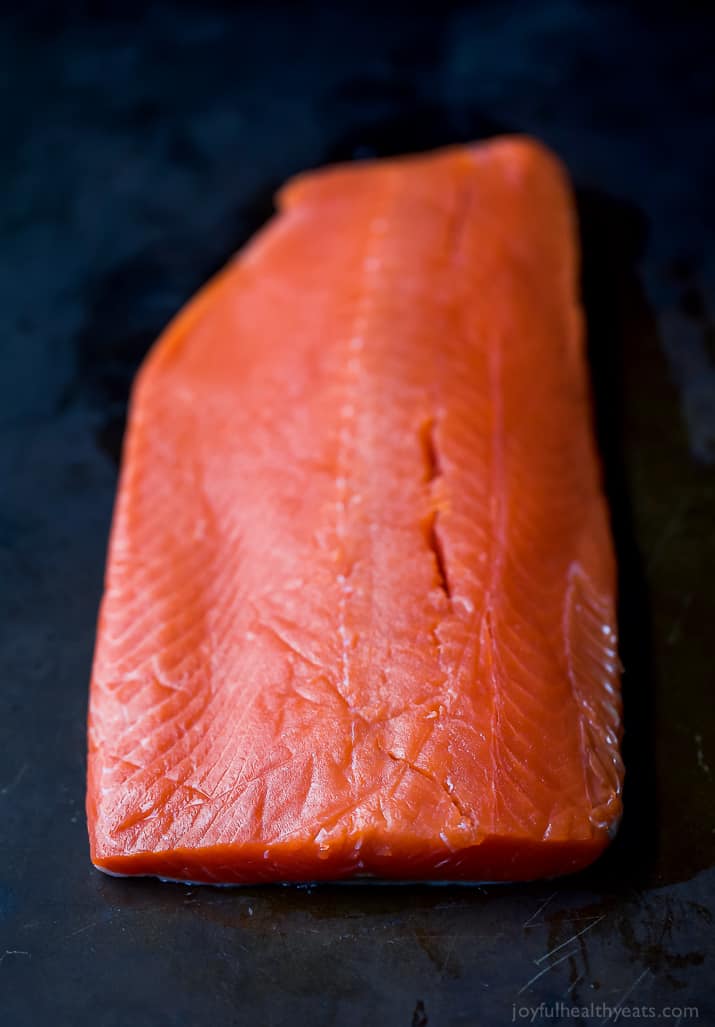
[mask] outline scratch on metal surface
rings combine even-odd
[[[94,921],[90,923],[82,926],[66,935],[66,938],[70,938],[98,926],[102,921]]]
[[[538,972],[520,988],[516,995],[520,995],[537,980],[545,974],[567,959],[577,954],[578,949],[574,948],[558,959],[548,965]]]
[[[558,892],[555,892],[548,897],[530,917],[526,920],[522,926],[524,928],[533,925],[536,919],[556,896]]]
[[[24,763],[20,768],[13,779],[6,785],[0,789],[0,795],[7,795],[19,784],[29,767],[29,763]]]
[[[701,733],[695,733],[694,738],[696,749],[696,758],[699,769],[709,777],[711,774],[711,768],[704,758],[703,743],[703,739]]]
[[[636,988],[646,976],[650,973],[650,969],[646,967],[646,968],[626,990],[619,1001],[611,1012],[608,1017],[604,1018],[601,1022],[602,1025],[610,1021],[613,1015],[622,1008],[627,1000]]]
[[[575,934],[541,956],[534,960],[534,964],[538,965],[555,953],[564,947],[568,945],[589,931],[604,919],[606,915],[605,913],[596,917],[587,925]]]
[[[104,924],[109,923],[114,919],[114,913],[113,913],[107,917],[86,924],[68,933],[65,937],[67,939],[71,938],[84,932]]]
[[[578,976],[565,990],[562,994],[562,998],[563,998],[572,993],[576,986],[583,980],[583,976]]]
[[[443,961],[441,974],[442,980],[446,975],[449,961],[453,954],[458,936],[457,934],[453,934],[451,938]]]
[[[30,951],[22,950],[6,949],[2,955],[0,955],[0,965],[3,963],[7,956],[14,955],[31,956]]]

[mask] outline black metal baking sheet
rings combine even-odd
[[[663,1023],[686,1023],[692,1005],[703,1024],[715,1023],[712,970],[715,731],[713,722],[714,428],[713,16],[706,4],[551,2],[420,6],[379,4],[29,3],[3,6],[0,28],[1,108],[0,636],[0,1021],[9,1026],[92,1023],[100,1027],[254,1024],[453,1026],[527,1023],[523,1012],[547,1003],[534,1022],[599,1023],[598,1005],[656,1008]],[[561,153],[578,185],[584,247],[584,282],[599,430],[619,552],[628,781],[623,829],[612,849],[591,871],[569,880],[500,887],[247,888],[229,891],[106,878],[89,865],[83,807],[87,683],[127,396],[138,362],[169,317],[269,215],[272,190],[295,171],[329,162],[414,150],[503,131],[533,132]],[[566,1016],[558,1001],[586,1012]]]

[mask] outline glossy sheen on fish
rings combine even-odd
[[[506,138],[415,157],[333,168],[299,177],[282,190],[277,217],[176,317],[143,365],[133,393],[92,676],[87,804],[92,861],[105,871],[211,882],[305,881],[367,874],[400,879],[521,879],[572,871],[594,860],[612,834],[621,811],[620,708],[614,603],[614,559],[593,436],[578,286],[576,227],[569,187],[559,163],[537,143]]]

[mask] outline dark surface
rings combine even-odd
[[[0,67],[9,87],[2,94],[0,506],[0,1021],[4,1025],[200,1025],[204,1024],[493,1025],[512,1023],[515,1003],[654,1005],[665,1023],[686,1023],[661,1007],[697,1005],[701,1024],[715,1024],[712,976],[715,733],[713,699],[715,453],[713,119],[715,33],[706,5],[585,4],[502,3],[399,16],[380,5],[337,9],[174,5],[21,5],[2,21]],[[89,866],[83,808],[86,692],[127,393],[137,364],[164,322],[270,213],[271,190],[293,172],[331,160],[417,149],[503,130],[531,131],[561,152],[579,188],[584,240],[584,284],[600,433],[619,552],[628,781],[623,829],[611,851],[588,874],[555,882],[488,888],[369,887],[204,889],[105,878]],[[600,1023],[595,1015],[535,1022]]]

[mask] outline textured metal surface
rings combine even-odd
[[[394,14],[386,7],[227,8],[217,5],[28,5],[2,21],[0,65],[12,89],[3,91],[0,446],[0,1019],[9,1025],[325,1024],[498,1025],[538,1003],[651,1005],[673,1024],[663,1007],[697,1005],[701,1023],[715,1023],[708,957],[712,955],[715,737],[713,714],[715,449],[713,132],[713,17],[703,8],[553,2],[536,5],[505,3],[447,9],[440,15]],[[595,868],[576,878],[512,888],[344,887],[219,891],[104,878],[89,866],[83,808],[86,689],[127,394],[138,361],[167,319],[270,213],[270,192],[292,172],[330,160],[399,152],[503,130],[531,131],[562,153],[579,186],[584,242],[584,280],[599,427],[619,550],[628,772],[626,814],[618,841]]]

